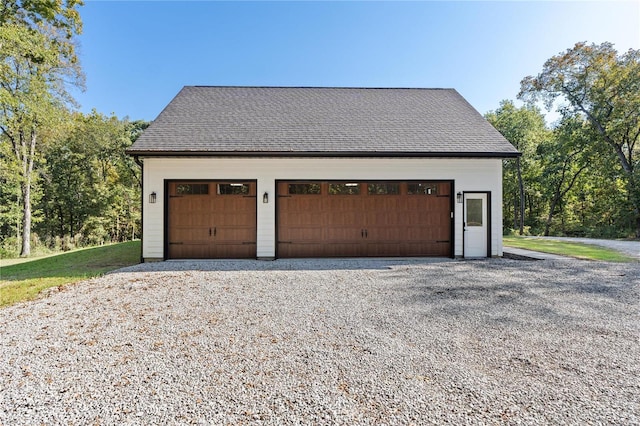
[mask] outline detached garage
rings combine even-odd
[[[286,88],[268,87],[184,87],[129,150],[143,168],[143,260],[171,259],[399,256],[484,257],[502,255],[502,159],[516,157],[520,154],[453,89]]]

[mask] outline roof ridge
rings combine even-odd
[[[458,91],[454,88],[436,87],[385,87],[369,86],[371,87],[363,86],[278,86],[280,85],[272,86],[248,85],[247,86],[241,85],[186,85],[183,87],[208,88],[269,88],[280,89],[278,88],[287,89],[339,89],[360,90],[364,89],[379,90],[441,90]]]

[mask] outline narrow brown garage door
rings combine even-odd
[[[256,256],[256,182],[234,182],[216,181],[214,182],[172,182],[168,184],[168,201],[167,234],[168,240],[167,257],[172,259],[187,258],[251,258]]]
[[[389,182],[292,182],[278,182],[278,226],[278,257],[398,256],[452,256],[451,234],[451,182],[429,181]]]

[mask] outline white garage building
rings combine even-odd
[[[143,231],[142,256],[145,261],[181,258],[241,258],[405,256],[485,257],[502,255],[502,159],[518,157],[519,152],[453,89],[294,88],[280,87],[184,87],[128,151],[143,167]]]

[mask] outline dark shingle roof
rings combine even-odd
[[[211,87],[187,86],[182,89],[127,152],[133,155],[341,155],[366,156],[372,155],[512,157],[518,155],[517,150],[496,130],[454,89],[307,88],[267,87]]]

